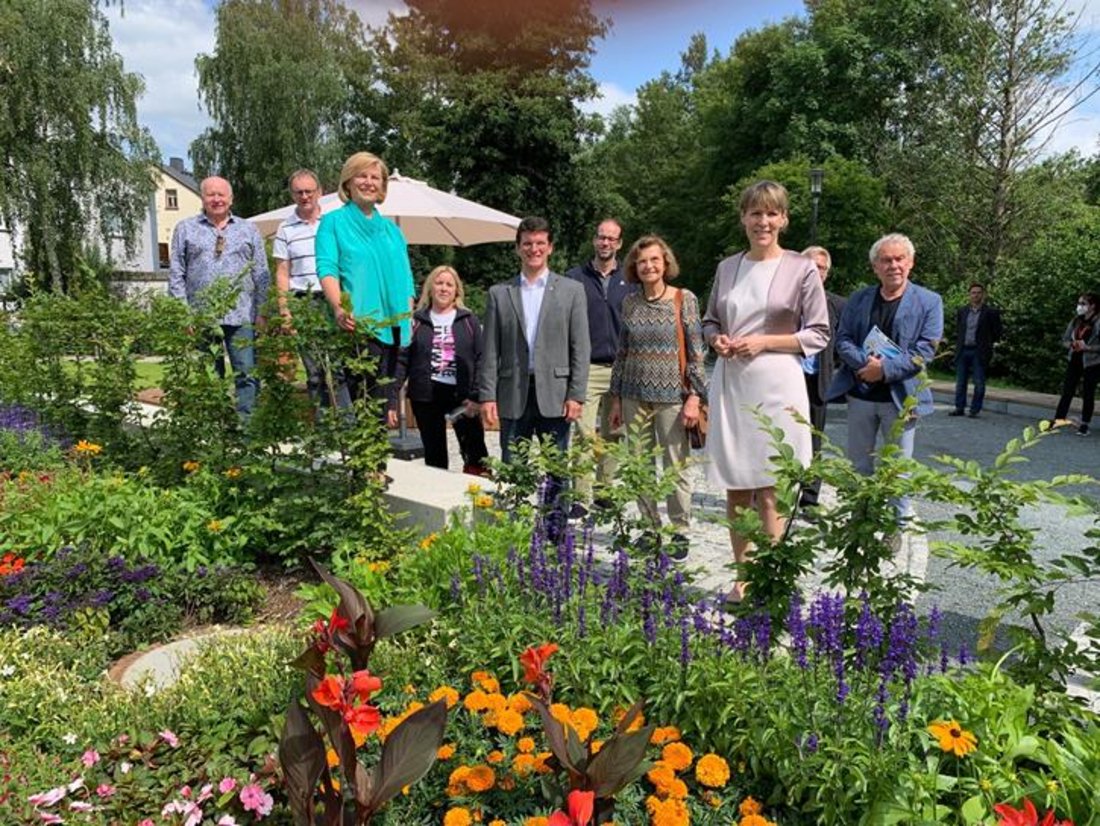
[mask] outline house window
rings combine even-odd
[[[170,266],[170,262],[169,243],[158,243],[158,249],[159,265],[161,269],[168,269]]]
[[[165,193],[166,195],[166,210],[178,210],[178,190],[174,189],[166,189]]]

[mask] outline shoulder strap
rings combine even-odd
[[[676,320],[678,347],[679,370],[682,385],[689,393],[691,389],[687,376],[687,363],[685,333],[682,315],[683,295],[682,290],[677,289],[674,298],[674,305],[676,316]]]

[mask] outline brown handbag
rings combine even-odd
[[[688,395],[693,393],[687,370],[686,339],[682,313],[682,290],[677,289],[674,299],[674,306],[677,318],[678,356],[681,381]],[[708,406],[705,399],[700,398],[698,422],[693,426],[685,428],[692,448],[699,449],[705,447],[707,434],[709,426]]]

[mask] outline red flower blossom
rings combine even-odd
[[[569,794],[567,800],[568,814],[558,811],[551,815],[548,822],[548,826],[587,826],[591,821],[593,814],[595,796],[594,791],[573,790]]]
[[[0,560],[0,576],[6,576],[20,572],[25,567],[25,559],[18,557],[13,553],[6,553]]]
[[[372,693],[380,690],[382,686],[382,681],[367,670],[363,670],[352,673],[351,691],[360,701],[365,702],[369,700]]]
[[[1018,810],[1006,803],[1002,803],[994,805],[994,811],[1002,817],[997,826],[1075,826],[1070,819],[1057,820],[1054,810],[1048,810],[1040,823],[1037,811],[1030,799],[1025,798],[1023,802],[1023,808]]]
[[[536,684],[540,683],[546,676],[544,669],[547,661],[558,649],[557,644],[549,643],[530,647],[520,655],[520,662],[524,669],[524,681],[529,683]]]
[[[365,736],[370,734],[380,727],[381,715],[378,708],[369,704],[364,704],[352,707],[344,707],[343,718],[354,734]]]
[[[316,620],[311,629],[317,638],[315,645],[322,654],[326,653],[334,647],[336,633],[350,627],[349,621],[339,613],[339,605],[333,609],[330,619],[327,623],[323,620]]]
[[[314,700],[320,705],[340,712],[346,705],[344,695],[344,678],[338,675],[326,675],[313,693]]]

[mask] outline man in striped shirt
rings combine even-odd
[[[317,174],[308,169],[300,169],[289,177],[289,189],[296,205],[295,210],[277,229],[273,245],[273,256],[276,261],[275,279],[280,298],[281,311],[287,322],[291,321],[290,307],[284,298],[289,294],[297,298],[307,298],[316,302],[318,308],[324,308],[325,304],[317,272],[314,248],[316,234],[321,218],[320,198],[323,193]],[[350,407],[350,400],[341,369],[335,366],[326,372],[324,363],[310,347],[307,340],[300,353],[307,378],[307,388],[311,398],[318,407]],[[331,387],[325,375],[328,371],[332,374]]]

